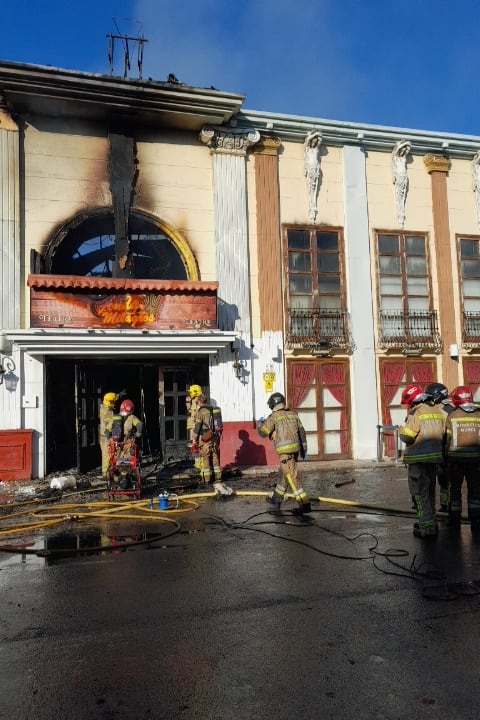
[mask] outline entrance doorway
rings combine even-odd
[[[288,363],[288,401],[291,408],[297,411],[306,431],[309,459],[320,460],[347,459],[351,457],[350,400],[349,360],[330,359],[300,360],[293,360]]]
[[[187,360],[176,358],[149,359],[142,362],[120,358],[113,360],[77,360],[54,358],[46,358],[46,474],[70,469],[83,473],[100,468],[101,458],[98,437],[99,407],[105,393],[125,391],[136,407],[134,412],[144,424],[142,456],[160,464],[189,458],[185,399],[188,386],[193,383],[199,384],[208,392],[208,359],[204,357],[192,357]]]

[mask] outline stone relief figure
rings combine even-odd
[[[392,168],[393,182],[396,200],[397,218],[399,224],[403,229],[405,222],[405,203],[408,190],[407,158],[411,150],[411,144],[405,140],[400,140],[395,145],[392,152]]]
[[[304,174],[306,178],[308,193],[309,215],[310,221],[315,222],[317,211],[316,207],[318,191],[320,183],[321,174],[320,165],[320,148],[322,141],[322,136],[317,130],[312,130],[307,135],[304,142]]]
[[[480,150],[474,154],[472,161],[472,187],[475,193],[476,200],[477,216],[477,221],[480,228]]]

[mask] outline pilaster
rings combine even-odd
[[[438,305],[441,334],[443,344],[442,359],[442,377],[438,378],[450,389],[458,385],[459,379],[459,371],[457,361],[451,358],[449,352],[450,345],[456,344],[453,279],[449,225],[449,216],[446,178],[451,164],[449,159],[443,156],[434,154],[427,154],[424,158],[424,164],[431,177],[432,207],[438,284]]]
[[[216,268],[218,287],[218,326],[220,330],[235,331],[238,337],[237,359],[244,366],[241,374],[234,386],[232,376],[217,377],[218,396],[225,391],[226,397],[218,397],[219,404],[235,410],[237,419],[248,419],[248,404],[246,395],[239,386],[246,387],[252,375],[250,288],[250,271],[248,237],[246,173],[246,154],[248,149],[260,140],[260,134],[257,130],[229,128],[204,127],[200,133],[199,139],[209,147],[212,155],[214,209]],[[231,374],[231,352],[228,358],[228,351],[219,351],[219,360],[224,361],[215,367],[215,375],[219,374],[220,368],[227,368]],[[237,401],[237,395],[239,407],[235,408]]]
[[[4,98],[0,92],[0,244],[2,251],[0,255],[0,279],[1,283],[0,298],[0,328],[18,328],[20,320],[20,223],[19,214],[20,210],[19,197],[19,132],[18,127],[8,111]]]

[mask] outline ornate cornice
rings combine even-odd
[[[235,155],[245,155],[249,147],[254,145],[260,141],[260,133],[258,130],[251,128],[240,129],[236,128],[218,128],[206,126],[201,131],[199,135],[200,141],[207,145],[210,149],[212,153],[219,153]]]
[[[423,159],[428,173],[437,172],[441,172],[448,173],[450,169],[451,165],[450,159],[440,155],[431,153],[426,155],[425,155]]]
[[[261,136],[260,140],[255,146],[254,150],[255,154],[268,155],[273,156],[277,156],[279,149],[282,144],[280,138],[276,137],[268,136]]]

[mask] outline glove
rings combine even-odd
[[[306,451],[302,450],[301,453],[301,457],[304,462],[307,459],[308,455]]]
[[[256,424],[263,424],[265,422],[265,418],[264,417],[260,417],[256,422],[258,423]]]
[[[190,447],[192,454],[198,454],[199,452],[199,448],[196,442],[193,442]]]

